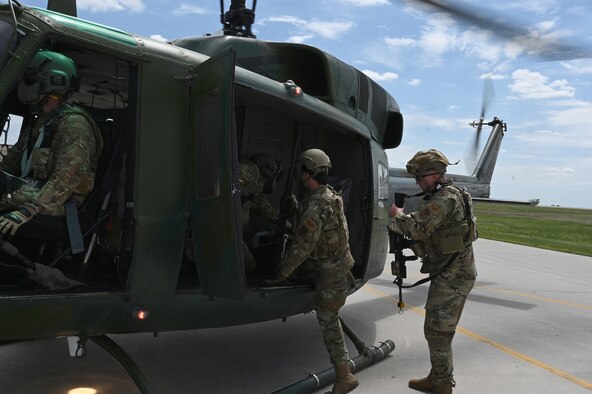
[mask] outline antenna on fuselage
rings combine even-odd
[[[255,16],[256,0],[253,0],[252,9],[246,8],[246,0],[231,0],[229,11],[224,12],[224,0],[220,0],[220,7],[221,9],[220,20],[223,26],[222,30],[224,35],[229,35],[241,37],[256,38],[256,37],[251,30],[251,26],[254,22]]]

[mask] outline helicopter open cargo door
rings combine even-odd
[[[191,92],[191,170],[190,202],[191,226],[195,258],[200,284],[205,295],[227,298],[242,299],[247,295],[247,290],[242,259],[242,229],[240,223],[240,197],[238,181],[237,144],[234,123],[234,75],[236,52],[232,49],[226,49],[197,67],[193,74]]]

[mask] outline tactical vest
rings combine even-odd
[[[83,116],[89,125],[94,135],[96,141],[95,164],[97,163],[102,150],[103,144],[101,133],[93,118],[87,112],[80,108],[68,105],[64,105],[61,109],[58,110],[54,116],[45,122],[44,129],[45,136],[41,145],[30,153],[34,158],[29,176],[38,181],[37,187],[41,187],[49,178],[52,174],[57,152],[51,148],[56,131],[63,127],[63,124],[68,117],[75,114]],[[96,167],[90,170],[95,173]],[[29,149],[31,148],[29,143],[27,143]]]
[[[344,212],[343,201],[341,195],[330,186],[326,185],[326,190],[321,193],[315,194],[310,197],[313,200],[322,201],[331,208],[331,214],[327,215],[329,220],[323,224],[322,232],[315,249],[317,261],[321,264],[321,271],[327,268],[337,270],[343,274],[348,273],[354,265],[354,260],[351,254],[348,240],[349,234],[347,222]],[[341,263],[342,267],[331,267],[331,263],[337,262]],[[323,266],[324,261],[328,260],[328,267]]]
[[[423,254],[424,260],[421,272],[434,272],[441,269],[442,258],[456,253],[461,252],[471,245],[478,237],[478,232],[476,219],[473,213],[472,202],[469,194],[465,188],[461,189],[454,185],[445,185],[443,191],[452,193],[461,199],[464,212],[463,219],[459,221],[448,223],[439,228],[428,238],[420,242],[420,253]]]

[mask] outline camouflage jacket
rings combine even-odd
[[[317,190],[308,192],[299,206],[298,211],[298,218],[295,230],[293,242],[280,263],[280,273],[287,277],[301,264],[307,259],[314,260],[318,281],[323,282],[326,286],[341,280],[349,273],[354,264],[354,260],[351,254],[348,242],[349,234],[341,196],[329,186],[321,186]]]
[[[100,155],[102,151],[103,143],[100,131],[90,115],[80,108],[66,104],[48,116],[41,116],[19,136],[19,140],[10,150],[0,165],[0,170],[25,178],[30,181],[11,193],[4,194],[0,200],[1,208],[17,208],[26,203],[31,203],[37,208],[39,213],[53,215],[64,215],[63,205],[71,196],[77,205],[81,204],[93,189]],[[39,147],[36,143],[41,131],[45,134]],[[23,165],[30,157],[30,166]],[[28,168],[28,173],[23,173]]]
[[[456,259],[449,269],[466,271],[469,277],[474,277],[476,273],[472,248],[472,243],[477,237],[475,220],[472,214],[472,204],[469,195],[467,201],[469,206],[466,206],[462,193],[450,180],[440,186],[431,194],[427,198],[424,205],[420,210],[409,214],[401,213],[396,215],[387,226],[389,230],[402,234],[417,242],[413,249],[416,254],[422,259],[423,264],[421,272],[428,273],[436,273],[445,268],[452,258]],[[467,221],[467,216],[471,216],[471,221]]]
[[[254,162],[247,160],[241,160],[239,163],[239,181],[241,189],[241,218],[243,227],[250,221],[250,211],[256,212],[264,218],[274,221],[277,221],[279,217],[279,210],[273,207],[263,195],[263,184],[259,170]]]

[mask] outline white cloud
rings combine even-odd
[[[353,22],[328,22],[317,20],[313,20],[306,24],[305,28],[326,38],[334,39],[342,35],[350,29],[355,25]]]
[[[551,168],[546,168],[545,167],[544,172],[546,172],[547,176],[562,176],[571,175],[575,173],[575,169],[567,167],[560,168],[550,167]]]
[[[385,42],[390,46],[393,47],[414,47],[417,45],[417,41],[415,39],[407,38],[385,38]]]
[[[424,31],[419,40],[419,44],[424,51],[430,56],[438,57],[454,49],[456,45],[456,38],[455,34],[451,34],[448,30],[441,27],[435,27],[437,28]]]
[[[398,74],[391,72],[387,72],[381,73],[369,70],[362,70],[362,72],[375,81],[381,82],[382,81],[392,81],[398,79]]]
[[[543,15],[556,12],[562,4],[556,0],[530,0],[528,1],[521,1],[511,2],[505,1],[496,3],[496,7],[498,10],[527,12],[531,12]]]
[[[200,15],[207,14],[208,12],[209,11],[204,8],[200,7],[191,5],[184,3],[182,3],[177,9],[173,11],[173,14],[177,16],[187,15],[191,15],[195,14]]]
[[[586,124],[588,119],[592,119],[592,106],[589,102],[587,106],[580,106],[560,111],[553,111],[549,118],[550,123],[555,126],[559,126],[568,128],[573,131],[577,131],[579,130],[588,135],[589,126]]]
[[[416,78],[415,78],[411,80],[407,83],[410,86],[419,86],[421,84],[421,80]]]
[[[80,0],[76,3],[80,9],[89,10],[94,12],[117,11],[129,10],[135,12],[140,12],[144,10],[145,6],[142,0]]]
[[[561,64],[564,68],[566,70],[573,74],[577,75],[586,74],[592,74],[592,61],[587,59],[583,60],[576,60],[568,62],[561,62]]]
[[[302,32],[302,34],[298,34],[291,37],[291,38],[296,40],[301,39],[309,39],[316,35],[331,39],[335,39],[341,36],[356,25],[352,22],[348,21],[335,21],[331,22],[314,19],[309,21],[295,17],[286,15],[268,17],[261,21],[261,24],[265,24],[270,22],[275,23],[286,23],[291,24],[299,28]],[[313,36],[310,35],[312,32]]]
[[[541,130],[539,131],[520,134],[514,137],[519,141],[525,142],[538,149],[544,146],[552,148],[563,148],[586,149],[592,148],[592,136],[589,136],[588,133],[571,130],[567,131],[547,130]]]
[[[259,23],[263,25],[268,22],[287,23],[292,24],[296,26],[301,26],[306,24],[306,20],[305,20],[291,16],[285,15],[282,15],[278,16],[272,16],[264,19]]]
[[[519,98],[526,99],[546,99],[562,97],[574,97],[576,91],[565,79],[550,81],[548,77],[538,72],[533,72],[526,69],[519,69],[513,72],[512,76],[514,83],[508,86],[513,92],[518,94]]]
[[[158,41],[165,42],[169,42],[169,40],[161,35],[159,34],[154,34],[156,35],[151,35],[150,38],[151,38]]]
[[[387,5],[389,4],[389,0],[342,0],[343,2],[352,4],[356,6],[370,6],[383,5]]]
[[[306,35],[299,35],[293,36],[288,38],[288,42],[297,43],[302,43],[314,37],[314,35],[313,34],[310,34]]]
[[[502,80],[507,78],[507,76],[499,74],[495,74],[490,72],[488,73],[483,74],[480,76],[480,80],[481,79]]]

